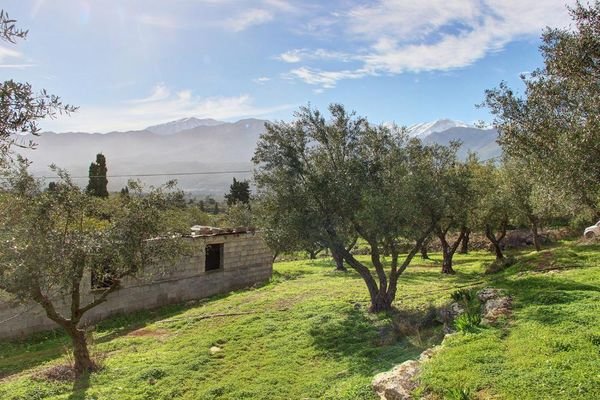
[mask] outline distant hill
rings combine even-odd
[[[36,176],[49,175],[48,165],[53,163],[70,171],[73,176],[87,176],[90,163],[95,159],[95,155],[100,152],[107,157],[108,175],[165,174],[239,170],[247,171],[251,169],[251,160],[257,140],[264,129],[265,120],[253,119],[245,119],[234,123],[223,123],[212,125],[203,125],[166,134],[155,133],[148,130],[89,134],[82,132],[57,133],[47,132],[32,139],[38,144],[37,149],[20,151],[32,162],[31,170]],[[239,174],[166,176],[154,177],[138,177],[149,184],[157,185],[173,178],[178,180],[180,189],[194,193],[221,196],[225,193],[234,176],[239,179],[250,179],[251,173],[237,173]],[[109,190],[116,191],[125,185],[128,178],[109,178]],[[84,178],[82,184],[88,183]]]
[[[190,118],[185,118],[174,121],[169,122],[162,124],[151,126],[144,130],[161,135],[169,135],[177,133],[185,130],[192,129],[202,126],[216,126],[225,124],[225,122],[219,121],[212,119],[200,119],[192,117]]]
[[[83,185],[87,184],[88,167],[98,153],[102,152],[108,158],[109,190],[116,191],[125,186],[130,175],[162,174],[154,177],[143,176],[131,177],[153,185],[159,185],[170,179],[177,179],[181,189],[194,194],[221,197],[228,189],[233,177],[240,179],[251,179],[251,172],[242,172],[231,174],[210,174],[210,172],[233,171],[248,171],[252,169],[251,161],[258,138],[264,131],[265,120],[255,119],[245,119],[233,123],[206,119],[188,118],[154,126],[139,131],[111,132],[106,134],[78,132],[58,133],[46,132],[33,139],[38,145],[37,149],[20,151],[32,162],[31,171],[38,176],[51,176],[48,166],[53,163],[68,170]],[[463,159],[469,150],[477,152],[483,160],[498,156],[501,150],[495,141],[497,134],[495,130],[470,127],[461,122],[446,119],[415,125],[410,134],[420,137],[427,143],[447,144],[452,140],[460,140],[463,144],[459,154]],[[193,174],[196,172],[209,172],[209,174]],[[31,138],[25,135],[25,142]],[[176,175],[182,172],[186,175]]]
[[[422,139],[434,133],[441,132],[445,131],[451,128],[460,127],[472,127],[467,124],[461,121],[457,121],[449,119],[439,119],[439,120],[428,122],[416,124],[408,127],[408,133],[410,136],[417,137]]]
[[[501,149],[496,142],[498,134],[495,129],[482,129],[471,127],[455,127],[443,131],[430,134],[422,140],[426,143],[436,143],[444,145],[448,145],[452,140],[459,140],[462,144],[458,154],[460,158],[465,159],[469,151],[477,153],[482,161],[495,158],[501,155]]]

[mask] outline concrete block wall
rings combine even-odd
[[[122,288],[109,295],[107,301],[86,313],[84,323],[92,323],[113,315],[131,312],[138,310],[155,308],[165,305],[198,299],[250,286],[268,281],[272,273],[272,254],[258,233],[235,233],[210,236],[201,236],[187,239],[191,245],[191,254],[187,254],[171,265],[149,267],[137,276],[123,279]],[[0,299],[0,339],[10,339],[24,337],[33,333],[58,328],[56,324],[46,317],[44,310],[35,303],[22,304]],[[205,271],[205,256],[204,249],[207,244],[223,244],[222,268],[214,271]],[[84,278],[82,284],[82,304],[86,304],[94,299],[98,292],[91,289],[91,278],[89,272]],[[61,304],[58,308],[66,311],[68,304]]]

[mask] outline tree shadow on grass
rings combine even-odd
[[[494,286],[508,290],[515,300],[514,304],[516,309],[521,309],[520,319],[532,320],[547,325],[555,325],[570,319],[572,312],[568,310],[568,306],[573,303],[592,299],[600,295],[600,286],[583,283],[565,279],[549,279],[545,276],[530,276],[515,280],[509,280],[505,278],[494,279]]]
[[[86,393],[90,386],[90,374],[85,374],[74,382],[71,394],[69,395],[68,400],[84,400],[87,398]]]
[[[420,345],[406,337],[398,337],[393,328],[390,319],[384,315],[369,315],[361,308],[350,309],[342,319],[330,319],[330,315],[321,315],[315,319],[309,332],[313,338],[313,344],[324,356],[349,365],[349,370],[353,373],[370,376],[382,371],[388,370],[395,365],[407,360],[416,358],[422,351],[430,345],[433,332],[423,330],[423,336]],[[381,335],[391,333],[394,337],[389,342]],[[442,337],[436,337],[437,342]]]

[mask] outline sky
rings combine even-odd
[[[147,126],[186,117],[210,118],[233,121],[249,117],[289,121],[298,107],[309,104],[322,110],[335,101],[376,123],[393,122],[404,126],[448,117],[470,123],[491,120],[488,111],[474,106],[483,100],[485,90],[496,86],[503,80],[516,89],[521,87],[519,76],[541,66],[540,37],[545,27],[568,27],[571,21],[564,0],[329,0],[1,0],[0,5],[21,28],[30,30],[27,39],[14,45],[0,41],[0,80],[12,79],[29,82],[38,90],[43,88],[80,108],[75,114],[41,122],[43,130],[101,132],[142,129]]]

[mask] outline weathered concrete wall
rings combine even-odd
[[[238,233],[185,239],[191,242],[192,250],[191,255],[184,256],[174,265],[146,269],[143,274],[133,278],[127,278],[122,281],[122,288],[109,295],[106,302],[91,310],[85,316],[85,323],[92,323],[112,315],[126,313],[138,310],[156,308],[164,305],[202,298],[268,281],[272,273],[272,254],[258,233]],[[56,324],[46,317],[44,310],[36,304],[18,304],[0,300],[0,339],[19,338],[36,332],[58,328]],[[206,245],[223,243],[223,268],[212,271],[205,271],[205,255],[204,250]],[[91,288],[91,279],[89,273],[83,280],[81,293],[85,293],[82,304],[86,304],[94,299],[94,292]],[[58,309],[66,309],[64,305]]]

